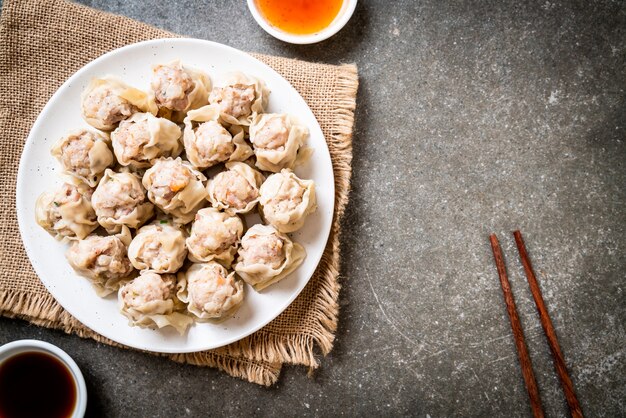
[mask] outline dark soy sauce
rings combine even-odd
[[[43,352],[29,352],[16,355],[4,361],[0,366],[0,418],[23,418],[38,417],[63,418],[70,417],[75,407],[77,397],[76,388],[71,371],[59,360]]]

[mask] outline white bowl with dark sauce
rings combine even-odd
[[[83,376],[77,364],[68,354],[59,348],[47,342],[36,340],[19,340],[0,346],[0,417],[45,416],[51,418],[82,418],[85,414],[87,402],[87,391]]]

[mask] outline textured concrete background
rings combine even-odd
[[[215,371],[180,365],[159,358],[117,349],[6,319],[0,320],[0,342],[21,338],[39,338],[53,342],[70,353],[83,369],[89,389],[89,411],[92,416],[310,415],[325,416],[530,416],[529,406],[488,241],[490,231],[500,235],[547,416],[567,416],[567,409],[509,231],[522,228],[582,406],[588,416],[611,417],[626,416],[626,299],[624,294],[626,258],[626,143],[626,6],[624,2],[550,1],[360,1],[351,23],[332,39],[314,46],[289,46],[266,35],[254,22],[243,1],[159,2],[91,0],[84,3],[187,35],[221,42],[240,49],[330,63],[357,62],[361,77],[354,142],[354,186],[343,232],[341,315],[336,345],[312,379],[301,368],[285,368],[279,384],[267,390]]]

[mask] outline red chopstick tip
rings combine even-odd
[[[498,239],[495,233],[493,233],[489,235],[489,238],[492,245],[496,243],[498,243]]]

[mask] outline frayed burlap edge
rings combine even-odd
[[[321,325],[320,329],[290,334],[278,334],[268,333],[263,330],[221,349],[228,354],[272,362],[276,361],[307,366],[311,369],[315,369],[320,366],[315,356],[315,346],[319,347],[323,355],[327,355],[331,351],[334,342],[339,306],[337,300],[340,288],[339,282],[330,283],[327,279],[331,277],[336,277],[336,269],[330,265],[329,257],[324,255],[321,262],[328,270],[324,282],[320,287],[321,292],[316,300],[314,309]],[[339,256],[330,255],[331,259]]]

